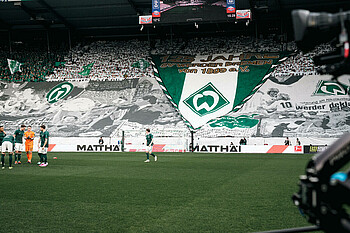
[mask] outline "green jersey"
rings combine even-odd
[[[154,143],[151,144],[153,137],[154,136],[150,133],[146,135],[147,146],[152,146],[153,144]]]
[[[15,142],[15,140],[13,136],[12,135],[8,135],[4,137],[2,141],[3,142],[8,141],[12,143],[13,145]]]
[[[15,143],[23,143],[23,141],[24,131],[22,130],[18,130],[20,129],[16,130],[14,134],[15,136]]]
[[[0,132],[0,145],[2,145],[2,142],[3,140],[6,135],[4,132]]]
[[[48,148],[49,146],[49,133],[48,131],[42,132],[41,130],[40,135],[40,147],[43,147],[45,143],[46,138],[47,140],[47,142],[45,146],[46,147]]]

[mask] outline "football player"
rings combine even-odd
[[[149,155],[152,155],[154,158],[156,162],[158,158],[157,157],[152,151],[153,151],[153,144],[154,146],[153,140],[153,136],[150,132],[150,129],[146,129],[146,152],[147,158],[144,162],[148,163],[150,162],[149,157]]]
[[[25,149],[27,156],[28,161],[26,162],[31,163],[32,158],[33,144],[34,139],[35,135],[36,134],[32,131],[31,130],[31,126],[29,126],[28,125],[27,130],[24,134],[25,140]]]
[[[21,164],[21,154],[23,150],[23,139],[24,135],[25,125],[22,124],[20,128],[16,130],[13,136],[14,136],[15,140],[15,164]]]

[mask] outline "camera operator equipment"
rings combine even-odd
[[[336,48],[334,52],[314,57],[314,64],[317,66],[321,66],[321,68],[317,70],[320,74],[328,74],[333,75],[333,79],[338,81],[338,77],[344,74],[350,74],[349,43],[348,31],[350,22],[350,11],[333,14],[327,13],[316,13],[305,10],[294,10],[292,13],[292,17],[294,30],[295,40],[297,42],[297,46],[303,50],[308,50],[321,43],[332,41]]]
[[[350,232],[350,171],[348,162],[350,161],[350,134],[345,134],[338,140],[322,153],[315,156],[308,163],[306,169],[306,174],[300,176],[299,191],[293,195],[292,199],[294,203],[299,209],[301,214],[306,217],[307,221],[315,226],[269,231],[269,233],[286,232],[307,232],[319,230],[340,233]],[[334,80],[350,87],[350,79],[344,75],[350,74],[350,66],[348,32],[350,21],[350,11],[333,14],[327,13],[313,13],[306,10],[294,10],[292,13],[295,39],[299,48],[303,50],[308,50],[321,43],[332,41],[336,48],[334,52],[314,57],[314,64],[322,67],[317,71],[321,74],[328,74],[332,75]],[[344,172],[338,172],[343,168],[349,169]],[[343,83],[343,78],[347,80]]]
[[[306,216],[307,220],[311,223],[316,225],[326,232],[335,232],[339,233],[344,232],[350,232],[350,216],[345,209],[350,207],[350,169],[346,172],[337,173],[337,171],[350,161],[350,134],[347,134],[337,141],[321,154],[314,156],[307,166],[305,175],[300,176],[300,189],[298,193],[294,194],[292,198],[296,206],[298,206],[301,213]]]
[[[315,156],[308,162],[306,169],[306,174],[300,176],[299,191],[293,195],[292,199],[294,203],[299,209],[300,213],[311,223],[316,225],[314,226],[277,230],[263,232],[266,233],[306,232],[321,230],[325,232],[340,233],[350,232],[350,215],[346,212],[350,210],[350,169],[345,172],[337,172],[342,168],[350,161],[350,134],[347,134],[338,140],[322,153]]]

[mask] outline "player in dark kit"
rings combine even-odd
[[[4,138],[6,135],[6,133],[4,131],[4,127],[2,126],[0,126],[0,143],[1,157],[2,157],[4,153],[2,153],[2,142]]]
[[[3,139],[6,135],[6,133],[4,131],[4,127],[2,126],[0,126],[0,147],[2,145],[2,141]]]
[[[25,125],[21,125],[20,129],[16,130],[13,136],[14,136],[15,140],[15,164],[21,164],[21,153],[23,150],[23,139],[24,135]]]
[[[4,159],[6,151],[9,153],[9,169],[12,169],[12,160],[13,150],[15,142],[15,140],[13,136],[12,135],[8,135],[4,137],[2,141],[2,152],[1,159],[2,169],[5,169],[5,166]]]
[[[42,163],[38,166],[42,167],[46,167],[48,165],[47,158],[47,153],[49,145],[49,133],[46,129],[46,126],[41,124],[40,129],[41,130],[38,145],[38,153],[40,157],[40,163]]]
[[[152,151],[153,149],[153,136],[150,132],[150,129],[146,129],[146,150],[147,160],[146,158],[145,162],[148,163],[150,162],[149,157],[150,153],[154,158],[156,162],[158,158],[157,157]]]

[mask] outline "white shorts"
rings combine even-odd
[[[23,151],[24,147],[22,143],[15,143],[15,151],[21,151],[19,152],[24,151],[24,149]]]
[[[2,143],[2,152],[5,153],[6,151],[9,152],[13,152],[13,144],[11,142],[7,141],[6,141]]]
[[[152,153],[153,146],[146,146],[146,152],[151,153]]]
[[[47,154],[48,148],[46,147],[42,148],[44,147],[39,147],[38,152],[39,153],[43,154]]]

